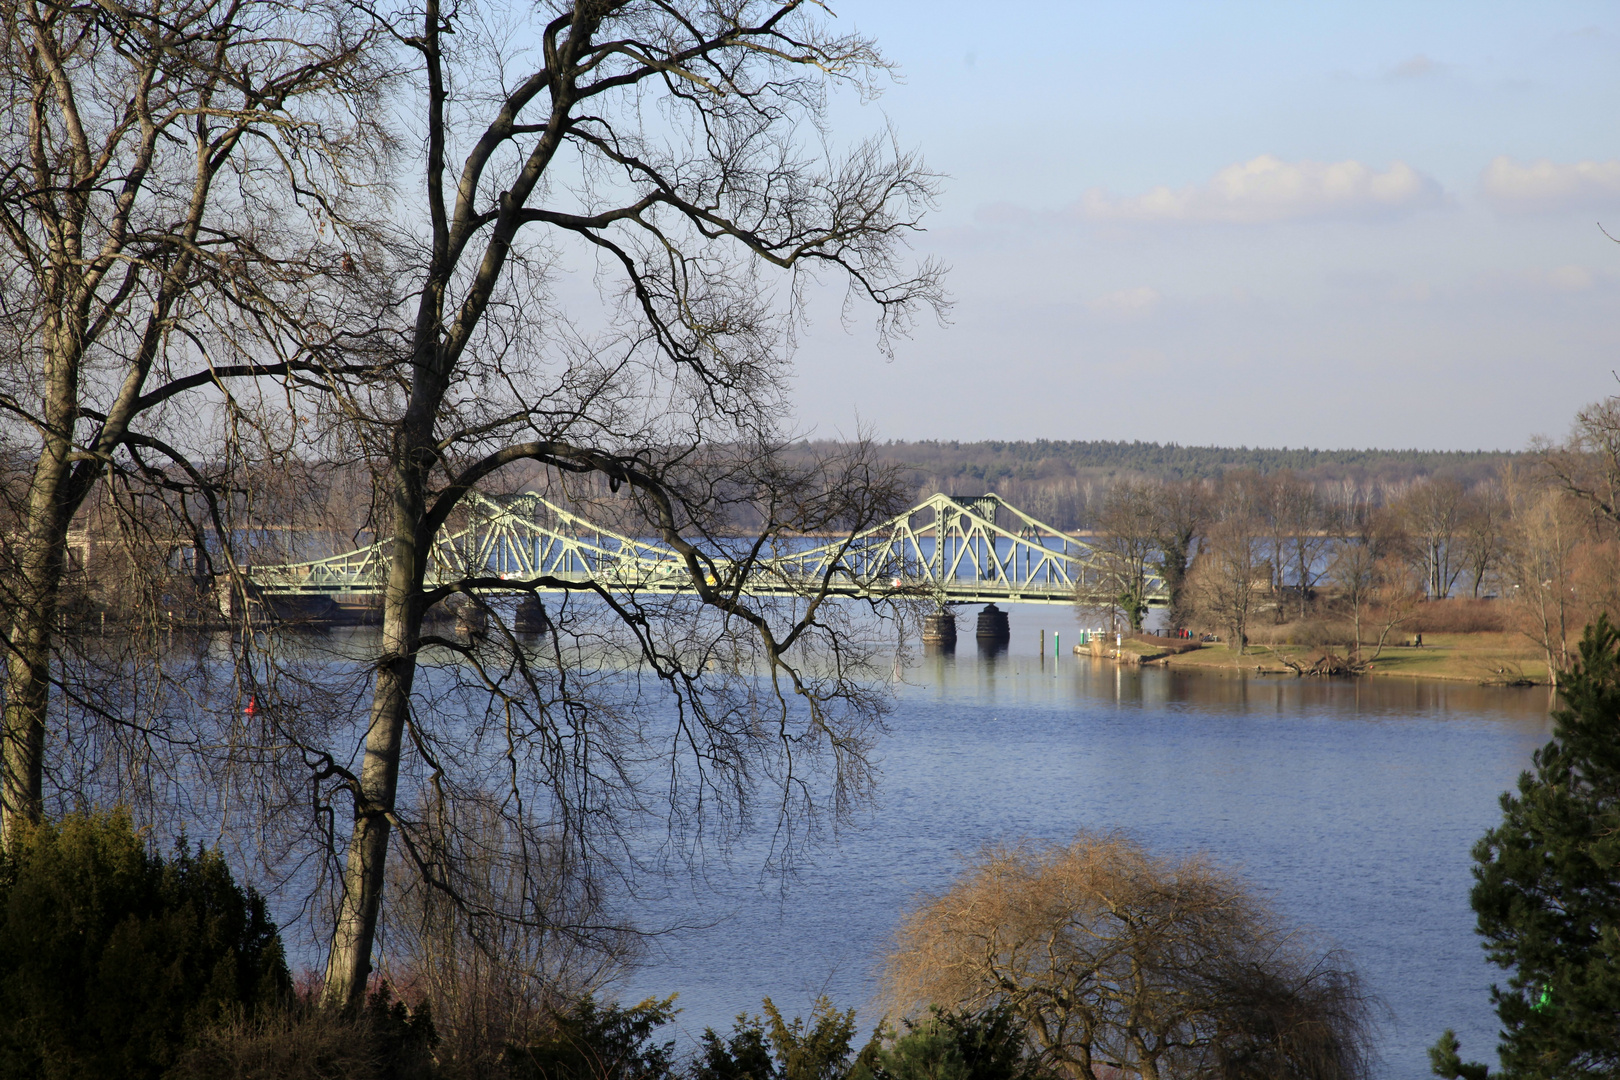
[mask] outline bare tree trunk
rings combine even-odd
[[[69,227],[49,248],[52,269],[45,275],[45,291],[57,309],[46,320],[41,334],[45,363],[40,447],[28,490],[19,563],[10,584],[12,612],[1,738],[3,742],[3,773],[0,777],[0,843],[9,851],[19,825],[39,822],[43,813],[43,762],[54,626],[64,568],[67,528],[84,493],[73,493],[72,434],[79,412],[78,391],[84,334],[83,293],[71,288],[69,272],[77,252],[77,231]]]
[[[371,959],[380,913],[390,829],[390,816],[395,805],[403,727],[416,664],[396,659],[380,667],[367,737],[342,893],[325,975],[323,1001],[328,1007],[351,1011],[362,1002],[371,968]],[[390,604],[382,630],[388,651],[398,656],[398,647],[415,636],[406,620],[402,625],[396,605]]]
[[[404,726],[416,670],[423,612],[419,596],[426,569],[426,551],[432,537],[421,537],[425,509],[424,478],[409,467],[420,455],[406,450],[396,464],[394,541],[384,602],[381,654],[355,803],[355,818],[323,989],[325,1006],[351,1012],[363,1002],[380,914],[392,815],[396,805]],[[419,378],[412,392],[429,397],[429,417],[441,396],[429,388],[437,381]],[[422,400],[416,399],[408,413],[418,415]],[[421,426],[407,423],[407,432]]]
[[[43,811],[44,719],[48,710],[52,628],[62,573],[62,553],[65,548],[65,527],[59,526],[52,488],[40,483],[37,472],[17,582],[7,661],[3,726],[3,775],[0,779],[0,833],[6,850],[10,850],[19,826],[40,821]],[[55,463],[48,460],[41,462],[42,467]]]

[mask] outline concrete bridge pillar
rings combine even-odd
[[[459,636],[469,639],[480,639],[488,635],[488,615],[485,606],[471,597],[461,596],[458,604],[453,605],[452,610],[454,614],[456,631]]]
[[[523,599],[517,606],[514,621],[514,631],[520,634],[542,634],[550,632],[553,628],[543,603],[536,597],[530,596]]]
[[[955,614],[947,608],[942,608],[939,612],[925,617],[923,622],[922,639],[924,643],[946,647],[954,647],[957,639],[957,632]]]
[[[979,614],[976,627],[976,637],[980,642],[1003,643],[1010,641],[1010,627],[1007,613],[992,603],[983,608]]]
[[[467,595],[455,594],[432,605],[424,615],[424,629],[434,632],[441,632],[453,628],[455,635],[470,640],[486,637],[488,630],[488,615],[483,605]]]

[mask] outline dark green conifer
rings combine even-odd
[[[1559,683],[1564,706],[1554,712],[1554,738],[1534,755],[1534,770],[1520,775],[1517,792],[1502,795],[1503,822],[1480,839],[1473,852],[1477,864],[1471,898],[1489,959],[1510,973],[1505,985],[1491,988],[1502,1031],[1499,1053],[1503,1075],[1528,1080],[1620,1076],[1620,632],[1603,616],[1585,631],[1575,666]],[[1437,1075],[1482,1078],[1484,1067],[1460,1062],[1454,1037],[1431,1053]]]
[[[919,1020],[905,1020],[905,1030],[881,1056],[874,1071],[877,1080],[1050,1080],[1029,1048],[1024,1024],[1007,1009],[995,1006],[980,1012],[935,1009]]]
[[[291,988],[277,931],[259,895],[238,887],[218,853],[188,851],[182,843],[168,861],[149,852],[125,815],[72,815],[59,824],[29,828],[0,863],[0,1080],[114,1080],[155,1078],[174,1062],[191,1037],[208,1025],[267,1003],[282,1004]]]
[[[674,1040],[658,1040],[659,1031],[675,1017],[674,997],[663,999],[650,998],[634,1006],[601,1005],[589,994],[552,1016],[551,1030],[542,1038],[526,1044],[509,1046],[504,1057],[504,1076],[512,1080],[674,1080]]]
[[[763,1027],[757,1016],[750,1020],[745,1014],[738,1016],[729,1037],[722,1037],[711,1028],[706,1028],[701,1036],[699,1052],[691,1071],[692,1080],[776,1080],[775,1066]]]

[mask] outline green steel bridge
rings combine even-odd
[[[1079,586],[1105,587],[1107,571],[1092,546],[1025,514],[993,494],[968,498],[936,494],[909,510],[856,536],[818,545],[806,538],[786,539],[751,563],[717,558],[711,571],[713,584],[732,588],[743,574],[742,592],[752,595],[805,596],[827,581],[832,594],[853,597],[912,596],[946,604],[1001,602],[1072,604]],[[435,588],[481,579],[511,582],[507,588],[543,591],[596,586],[613,593],[685,591],[692,587],[686,564],[675,551],[649,541],[612,532],[533,493],[494,498],[475,492],[466,497],[467,525],[437,540],[425,586]],[[261,598],[292,601],[322,597],[354,603],[380,592],[387,572],[386,544],[381,543],[313,561],[250,567],[250,588]],[[1162,581],[1151,580],[1149,603],[1167,602]]]

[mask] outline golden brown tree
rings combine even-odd
[[[920,903],[902,922],[883,972],[884,1002],[899,1015],[917,1015],[929,1008],[1006,1008],[1023,1020],[1043,1064],[1058,1074],[1087,1080],[1197,1078],[1348,1078],[1367,1074],[1367,1001],[1345,956],[1316,947],[1284,924],[1238,880],[1202,857],[1164,860],[1119,835],[1083,834],[1068,846],[1026,844],[986,848],[949,889]]]

